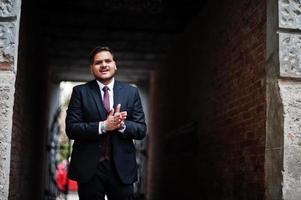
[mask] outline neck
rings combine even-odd
[[[103,85],[107,85],[111,83],[113,80],[113,78],[105,80],[101,79],[103,80],[100,80],[99,79],[97,80],[103,84]]]

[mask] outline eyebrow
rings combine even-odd
[[[95,60],[95,64],[96,63],[104,61],[107,62],[112,61],[114,60],[109,58],[107,59],[105,59],[101,60],[103,59]]]

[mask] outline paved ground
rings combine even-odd
[[[57,196],[56,200],[79,200],[77,192],[69,192],[66,199],[66,196],[63,194],[62,194],[58,196]]]
[[[79,200],[77,192],[70,192],[67,196],[67,200]]]
[[[79,200],[77,192],[71,192],[73,193],[70,192],[67,197],[67,200]]]

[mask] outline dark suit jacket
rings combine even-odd
[[[103,135],[99,134],[99,122],[103,121],[107,118],[99,87],[96,80],[74,87],[67,112],[66,123],[66,132],[68,137],[74,140],[73,148],[69,170],[68,177],[79,182],[85,182],[90,180],[95,173],[100,159],[101,151],[101,142]],[[115,109],[117,104],[121,104],[121,111],[127,111],[127,118],[125,121],[126,129],[124,133],[114,131],[111,135],[113,161],[116,167],[118,175],[123,183],[128,184],[135,182],[137,179],[137,168],[135,150],[133,139],[139,140],[144,138],[146,131],[145,117],[143,111],[139,94],[137,88],[131,86],[115,80],[113,89],[114,97],[114,107]]]

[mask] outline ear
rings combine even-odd
[[[115,70],[117,70],[117,64],[115,60],[114,59]]]

